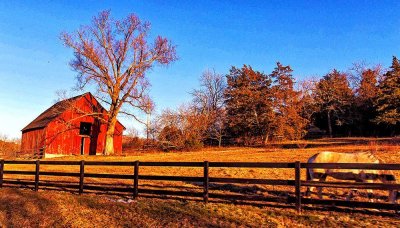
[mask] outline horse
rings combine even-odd
[[[307,181],[325,181],[328,176],[340,180],[352,180],[357,182],[372,183],[379,181],[383,183],[396,183],[396,179],[393,173],[387,170],[375,170],[353,169],[336,169],[314,168],[307,168]],[[347,153],[331,152],[321,152],[314,155],[308,159],[308,163],[373,163],[378,164],[383,162],[376,158],[372,153],[368,152]],[[389,190],[389,199],[391,203],[395,203],[397,199],[397,191],[393,190]],[[307,188],[306,196],[309,196],[315,187]],[[321,200],[322,198],[322,187],[318,187],[318,195]],[[370,188],[368,191],[368,199],[373,202],[371,198],[373,192]],[[346,200],[350,200],[355,190],[351,190]]]

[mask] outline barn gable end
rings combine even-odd
[[[61,101],[55,104],[41,114],[24,128],[22,129],[21,152],[34,155],[40,153],[44,153],[47,157],[67,155],[90,155],[103,154],[105,140],[107,115],[105,115],[106,111],[94,97],[90,92],[85,94]],[[114,136],[114,149],[116,155],[122,155],[122,137],[124,126],[118,121],[116,126],[116,130]]]

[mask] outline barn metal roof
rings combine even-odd
[[[85,94],[80,95],[67,99],[58,102],[46,110],[42,113],[35,119],[25,127],[21,130],[23,132],[28,130],[44,128],[45,127],[53,120],[59,116],[62,113],[69,108],[69,103],[89,93],[85,93]]]
[[[44,128],[52,121],[69,108],[71,107],[71,102],[87,95],[88,95],[96,100],[93,95],[89,92],[82,94],[71,98],[60,101],[56,103],[42,113],[35,119],[20,131],[24,132],[28,130],[39,129]],[[126,129],[124,125],[119,121],[117,119],[117,122],[124,128],[122,129]],[[101,109],[105,110],[103,106],[98,102],[97,102]]]

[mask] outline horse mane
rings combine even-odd
[[[379,160],[379,163],[386,163],[384,159],[380,158],[376,158]]]
[[[380,162],[378,163],[384,163],[384,161],[380,159],[371,152],[368,152],[368,157],[372,159],[376,159]]]
[[[385,163],[387,162],[383,159],[375,155],[373,152],[369,151],[365,153],[368,153],[370,158],[374,158],[378,160],[380,164],[381,163]]]
[[[370,151],[363,151],[365,152],[360,152],[358,153],[365,154],[369,159],[374,160],[378,160],[379,163],[384,163],[386,162],[382,159],[374,155],[374,153]]]

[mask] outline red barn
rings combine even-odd
[[[107,119],[106,111],[94,97],[90,92],[61,101],[55,104],[41,114],[24,128],[22,129],[21,152],[25,154],[38,155],[43,155],[47,157],[52,157],[66,155],[90,155],[103,154],[103,150],[105,145],[106,132],[107,128],[105,123]],[[118,120],[116,127],[114,137],[114,149],[116,155],[122,155],[122,136],[124,127]]]

